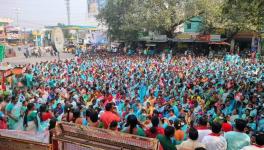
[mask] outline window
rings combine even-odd
[[[191,29],[191,23],[187,23],[187,29]]]

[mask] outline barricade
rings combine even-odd
[[[73,150],[71,149],[78,150],[120,150],[158,150],[159,142],[155,139],[146,138],[129,134],[122,133],[104,129],[89,127],[85,127],[80,125],[69,123],[60,123],[53,132],[53,144],[54,150]]]
[[[32,136],[31,134],[24,131],[5,130],[0,130],[0,150],[52,150],[52,145],[47,143],[48,142],[44,143],[44,141],[39,141],[42,140],[43,140],[44,137],[43,136],[40,140],[40,137],[34,137],[34,135]],[[28,138],[29,137],[31,138]]]

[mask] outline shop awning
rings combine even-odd
[[[227,42],[209,42],[210,45],[226,45],[230,46],[231,44]]]
[[[175,38],[171,40],[174,42],[178,42],[187,43],[196,42],[192,39],[177,39]]]

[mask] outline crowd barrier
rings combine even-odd
[[[85,127],[80,125],[69,123],[62,122],[57,125],[56,128],[51,131],[52,136],[52,144],[48,143],[46,137],[50,135],[44,134],[35,136],[30,133],[29,135],[24,131],[20,131],[0,130],[0,150],[62,150],[122,150],[159,150],[159,144],[158,140],[154,139],[146,138],[134,135],[122,133],[104,129],[89,127]],[[7,133],[10,132],[10,134]]]
[[[52,146],[53,145],[49,144],[49,138],[50,136],[48,131],[46,132],[39,133],[33,132],[24,131],[8,130],[0,130],[0,150],[52,150]]]
[[[0,136],[0,150],[53,150],[52,147],[52,145],[50,144],[41,143],[32,141],[24,140],[16,138],[12,138],[4,136]]]

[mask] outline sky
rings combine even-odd
[[[46,25],[55,25],[60,22],[61,23],[67,24],[67,16],[66,5],[65,0],[0,0],[0,18],[2,17],[6,18],[10,18],[14,19],[14,23],[16,26],[16,11],[17,7],[19,10],[18,20],[20,26],[28,28],[38,28],[42,27]],[[88,20],[87,17],[87,5],[86,0],[70,0],[71,18],[71,24],[74,25],[89,25]]]

